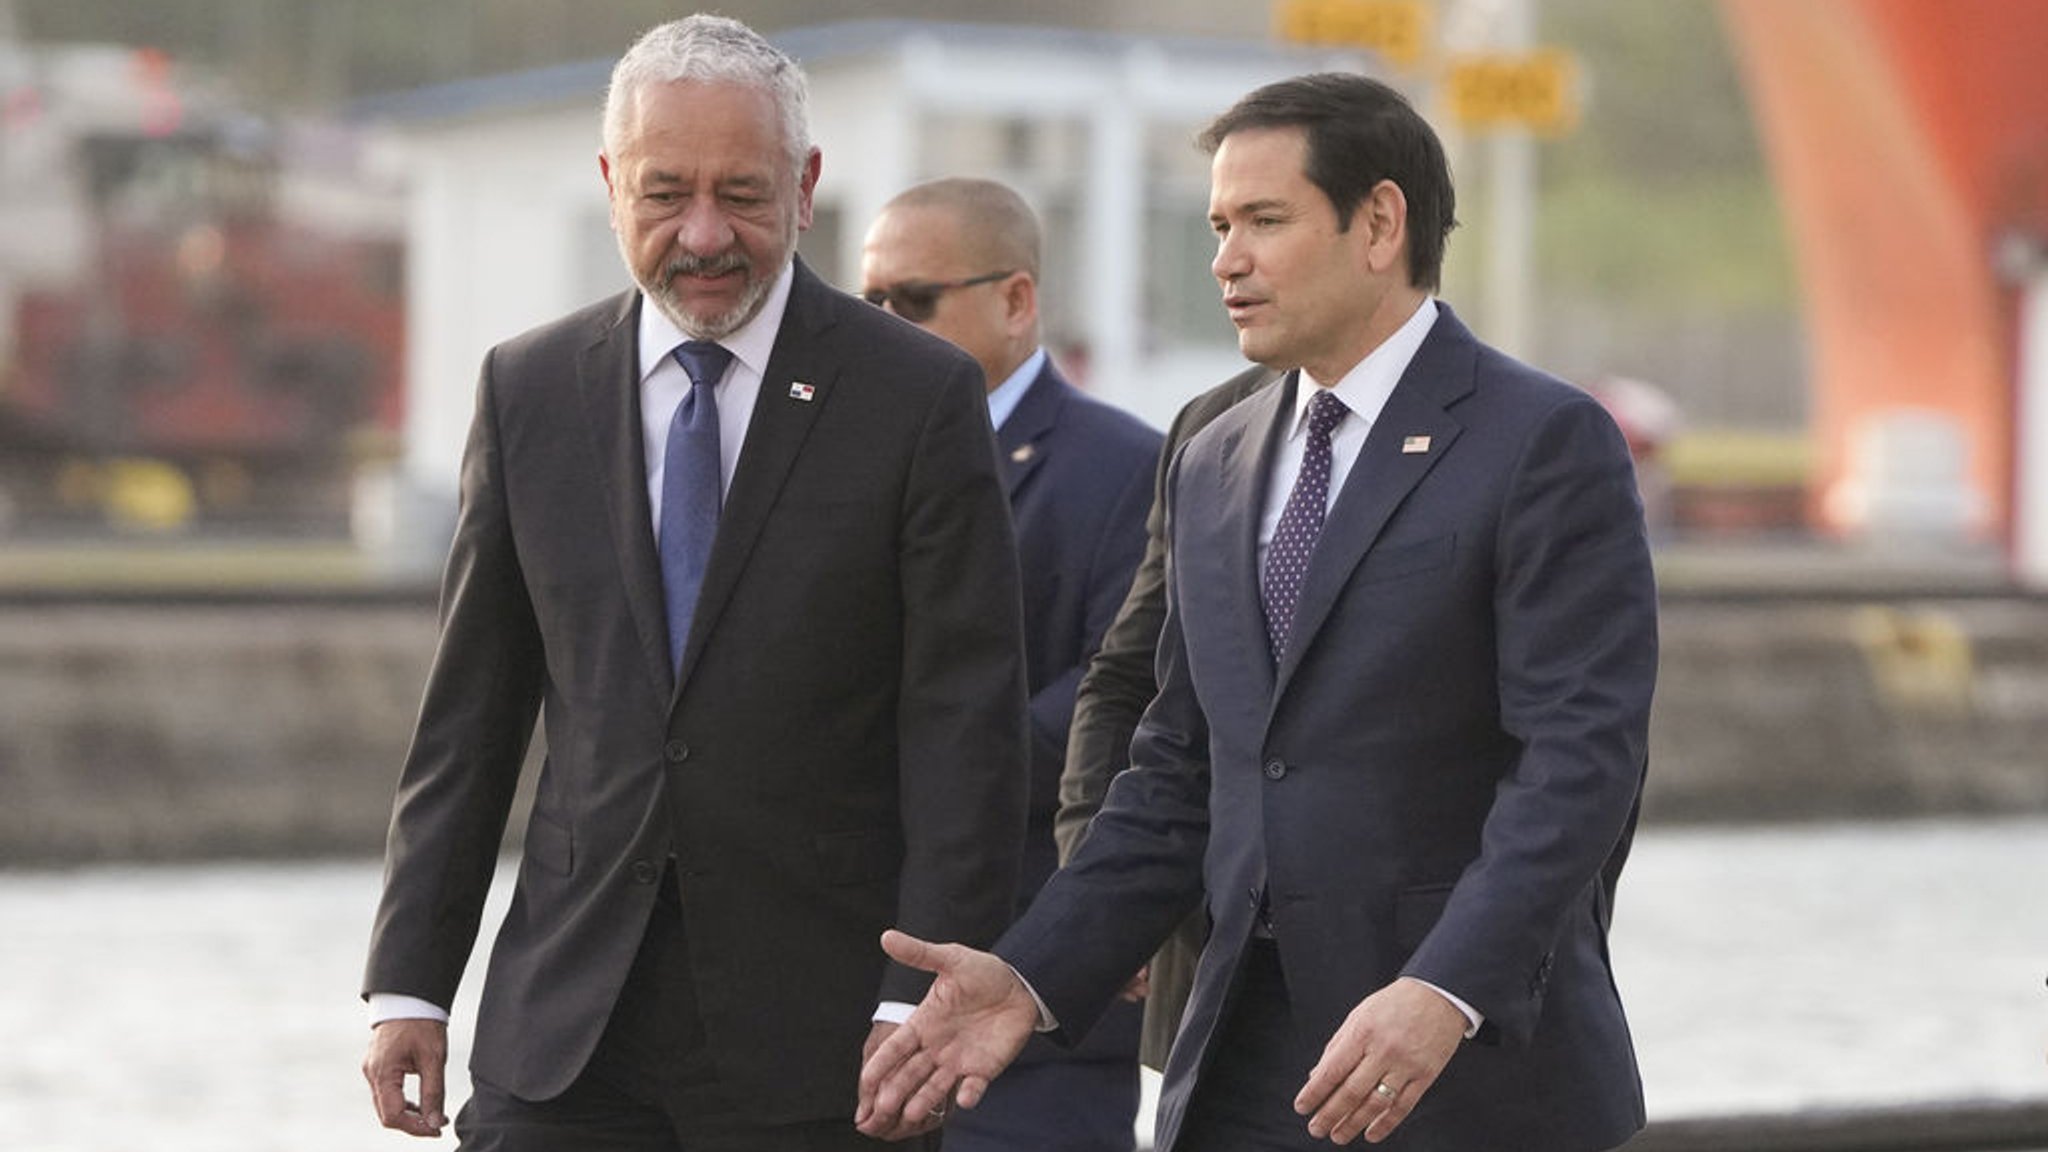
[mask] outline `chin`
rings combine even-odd
[[[687,335],[697,340],[719,340],[741,327],[757,309],[758,301],[742,299],[715,311],[685,307],[668,292],[650,293],[670,320]]]

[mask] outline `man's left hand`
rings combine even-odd
[[[1469,1024],[1463,1013],[1445,996],[1420,981],[1403,978],[1361,1001],[1328,1043],[1295,1102],[1295,1112],[1308,1117],[1310,1135],[1346,1145],[1362,1134],[1371,1144],[1385,1140],[1409,1114],[1452,1057]]]

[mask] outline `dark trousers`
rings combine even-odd
[[[526,1101],[480,1079],[455,1120],[461,1152],[873,1152],[927,1147],[919,1140],[890,1145],[867,1138],[853,1129],[852,1118],[764,1127],[721,1087],[706,1043],[688,965],[684,924],[671,879],[664,889],[609,1024],[587,1068],[563,1095],[546,1101]]]
[[[1294,1025],[1277,948],[1270,940],[1255,940],[1251,943],[1219,1033],[1210,1045],[1211,1059],[1196,1085],[1174,1152],[1330,1152],[1331,1144],[1310,1138],[1306,1118],[1293,1112],[1293,1103],[1320,1051],[1303,1045]]]
[[[942,1152],[1131,1152],[1135,1145],[1135,1123],[1141,1095],[1137,1062],[1129,1055],[1119,1059],[1076,1059],[1043,1037],[1033,1037],[1029,1046],[1042,1048],[1032,1060],[1021,1059],[1005,1070],[974,1109],[956,1109],[948,1114],[941,1144]],[[1134,1005],[1129,1022],[1134,1027],[1138,1018]]]

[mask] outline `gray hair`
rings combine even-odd
[[[607,154],[616,155],[636,93],[649,84],[686,81],[740,84],[765,90],[775,101],[783,126],[793,168],[801,170],[811,149],[806,78],[797,63],[745,24],[728,18],[700,13],[655,27],[642,35],[616,63],[609,83],[603,117],[603,143]]]

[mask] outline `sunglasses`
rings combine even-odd
[[[913,323],[921,323],[931,318],[941,296],[948,291],[998,281],[1014,274],[1013,270],[1003,270],[959,280],[941,282],[909,281],[882,288],[870,289],[862,296],[871,305],[888,307],[903,319]]]

